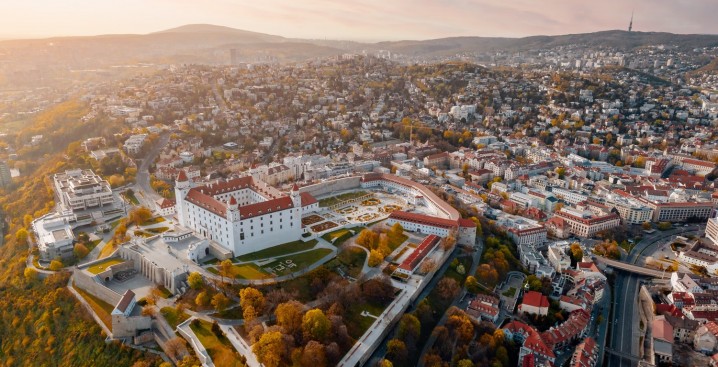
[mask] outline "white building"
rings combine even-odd
[[[146,134],[138,134],[134,135],[131,135],[125,142],[123,146],[124,150],[129,154],[138,154],[140,151],[148,135]]]
[[[98,207],[113,206],[115,203],[115,198],[108,182],[103,179],[90,170],[85,170],[75,169],[53,175],[53,179],[55,192],[64,210],[68,210],[75,211]]]
[[[318,203],[314,197],[307,193],[300,193],[296,184],[289,195],[282,193],[263,182],[255,180],[250,176],[193,187],[184,172],[180,172],[175,185],[177,214],[180,225],[193,230],[197,235],[216,242],[237,256],[300,239],[304,232],[301,222],[302,213],[318,210]]]
[[[69,223],[69,217],[58,215],[54,213],[50,213],[33,221],[32,228],[36,235],[36,243],[42,260],[49,261],[58,257],[63,258],[67,258],[73,256],[73,248],[74,236],[71,225]]]

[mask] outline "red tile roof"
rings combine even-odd
[[[242,220],[251,218],[271,213],[293,208],[293,203],[290,197],[284,196],[286,197],[277,198],[240,207],[240,215]]]
[[[395,211],[390,214],[389,218],[396,220],[405,221],[431,226],[442,228],[456,228],[458,225],[457,221],[448,219],[439,218],[422,214],[405,212],[406,211]]]
[[[318,202],[316,198],[309,193],[307,192],[302,192],[301,194],[300,192],[301,203],[302,207],[303,207],[314,204]]]
[[[180,170],[179,174],[176,180],[178,182],[184,182],[188,181],[188,178],[184,170]]]
[[[439,242],[440,237],[432,234],[426,237],[416,249],[403,261],[399,267],[400,268],[410,272],[412,272],[416,267],[424,258],[427,255],[434,249]]]
[[[539,292],[534,291],[530,291],[525,294],[523,299],[522,304],[539,308],[549,308],[549,303],[548,298]]]

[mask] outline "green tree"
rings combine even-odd
[[[411,314],[404,314],[400,320],[399,324],[398,335],[399,339],[404,340],[418,340],[421,330],[421,324],[417,317]]]
[[[316,340],[321,342],[325,340],[331,328],[331,323],[321,309],[314,308],[316,309],[309,310],[304,316],[302,322],[302,330],[304,331],[305,339],[310,340]]]

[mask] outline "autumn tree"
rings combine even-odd
[[[421,329],[421,324],[417,317],[411,314],[404,314],[400,320],[399,325],[398,331],[398,335],[399,339],[407,341],[417,341],[420,335]]]
[[[436,287],[437,292],[440,298],[444,300],[449,300],[454,298],[458,295],[460,291],[460,287],[456,280],[448,277],[443,277],[438,283]]]
[[[164,350],[170,358],[177,359],[187,354],[188,354],[187,346],[186,342],[183,338],[179,337],[175,337],[165,342]]]
[[[52,260],[49,265],[49,270],[54,271],[58,271],[63,268],[64,265],[63,264],[60,260]]]
[[[580,262],[583,258],[583,251],[581,247],[578,243],[574,243],[570,245],[569,250],[569,255],[573,264]]]
[[[364,247],[368,249],[375,249],[378,244],[379,234],[370,229],[363,229],[359,234],[355,242],[359,245]]]
[[[314,340],[310,340],[305,346],[301,354],[300,363],[302,367],[326,367],[328,364],[324,345]]]
[[[321,309],[314,308],[316,309],[309,310],[304,316],[302,322],[302,328],[306,340],[311,340],[324,341],[328,335],[331,328],[331,323]]]
[[[465,282],[465,286],[468,292],[475,294],[478,294],[480,291],[480,287],[478,281],[475,277],[471,275],[467,277]]]
[[[203,280],[202,275],[198,272],[195,271],[190,273],[187,280],[190,287],[191,288],[195,290],[200,289],[203,285]]]
[[[75,244],[73,251],[73,253],[77,259],[81,259],[87,256],[90,252],[88,248],[83,244],[79,242]]]
[[[38,279],[39,275],[39,273],[34,268],[30,267],[26,267],[24,270],[23,274],[26,280],[30,282],[32,282]]]
[[[266,300],[262,292],[252,287],[247,287],[239,291],[240,300],[240,304],[244,312],[245,311],[252,312],[251,309],[255,313],[254,317],[261,315],[264,309],[266,302]]]
[[[270,331],[262,335],[257,342],[252,345],[252,351],[255,355],[260,363],[267,367],[279,367],[282,363],[286,355],[286,350],[282,333],[278,331]]]
[[[373,267],[375,267],[379,265],[383,262],[384,256],[377,250],[370,250],[368,261],[368,266]]]
[[[392,339],[387,342],[387,349],[386,356],[396,367],[402,366],[406,366],[408,362],[409,354],[407,347],[405,342],[399,339]]]
[[[206,291],[201,291],[195,298],[195,303],[199,306],[204,306],[208,305],[210,301],[210,297]]]
[[[220,312],[224,310],[229,306],[230,302],[229,298],[227,298],[224,294],[220,293],[216,293],[212,298],[211,302],[212,306],[216,309],[216,311]]]
[[[137,225],[141,225],[148,221],[152,216],[151,210],[143,206],[134,209],[129,213],[128,218],[130,222]]]
[[[219,273],[222,278],[223,283],[225,277],[230,278],[232,277],[232,272],[233,264],[231,260],[229,259],[224,259],[220,264],[219,269]]]
[[[283,328],[287,334],[294,335],[301,331],[303,319],[303,312],[304,306],[298,301],[293,300],[278,305],[275,311],[277,325]]]

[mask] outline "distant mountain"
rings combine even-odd
[[[67,75],[61,75],[73,70],[107,70],[109,66],[142,63],[154,63],[159,64],[180,63],[227,64],[233,61],[250,63],[269,61],[285,62],[298,61],[337,55],[347,52],[386,50],[419,60],[441,59],[463,53],[522,52],[532,50],[542,50],[574,44],[594,46],[608,46],[623,50],[658,44],[673,45],[686,49],[709,46],[718,46],[718,35],[680,35],[667,33],[611,31],[553,36],[536,36],[520,38],[482,37],[456,37],[417,41],[404,41],[369,43],[335,40],[297,39],[207,24],[192,24],[148,34],[106,35],[83,37],[60,37],[41,39],[0,40],[0,81],[4,77],[8,83],[27,84],[33,82],[37,85],[46,84],[51,79],[60,80]]]
[[[519,38],[479,37],[457,37],[418,41],[381,42],[373,45],[373,48],[384,49],[410,56],[423,57],[449,55],[461,52],[486,52],[505,51],[512,52],[547,49],[574,44],[593,46],[613,47],[623,51],[650,45],[674,45],[684,49],[718,46],[718,35],[686,35],[656,32],[631,32],[615,30],[590,33],[553,36],[535,36]]]

